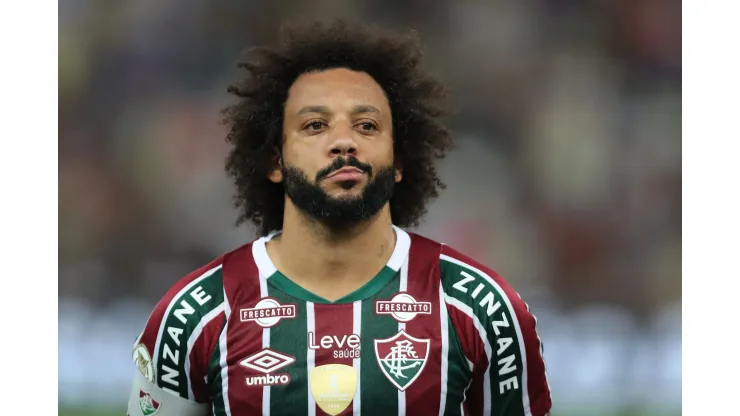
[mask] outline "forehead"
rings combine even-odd
[[[287,112],[293,112],[306,105],[345,106],[368,104],[387,108],[388,102],[384,92],[381,87],[368,73],[341,68],[308,73],[299,76],[290,88],[286,107]]]

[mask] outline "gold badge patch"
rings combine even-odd
[[[310,374],[310,385],[312,394],[316,403],[323,411],[332,416],[337,415],[347,408],[352,401],[356,392],[358,377],[356,369],[350,366],[339,364],[328,364],[312,368]]]
[[[132,358],[138,369],[150,382],[154,383],[155,378],[153,365],[152,364],[151,358],[147,350],[145,345],[143,343],[139,343],[134,349],[132,354],[133,356]]]

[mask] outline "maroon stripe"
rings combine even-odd
[[[484,392],[484,383],[485,374],[488,364],[487,358],[485,358],[475,363],[472,382],[466,396],[466,401],[468,404],[469,413],[472,415],[483,415],[483,406],[484,402],[483,398]]]
[[[406,390],[406,405],[408,414],[438,414],[439,410],[441,391],[441,331],[439,289],[441,283],[438,263],[441,245],[433,241],[411,233],[411,246],[409,254],[408,279],[407,292],[418,302],[432,302],[432,314],[418,314],[410,321],[406,323],[406,332],[413,337],[430,340],[430,347],[427,360],[421,374]]]
[[[205,382],[205,378],[208,370],[209,361],[217,343],[223,326],[224,313],[222,312],[204,326],[204,328],[198,338],[193,345],[190,356],[190,373],[189,375],[195,400],[200,403],[207,403],[209,398],[208,389]]]
[[[487,359],[485,352],[485,347],[479,332],[474,325],[472,320],[468,315],[461,311],[455,306],[447,304],[446,306],[453,326],[459,340],[460,340],[463,352],[467,359],[474,363],[480,358]]]
[[[353,303],[345,304],[314,304],[315,328],[312,344],[319,347],[315,352],[315,367],[327,364],[343,364],[351,367],[353,363],[353,358],[339,358],[348,350],[347,341],[353,334]],[[353,415],[352,403],[338,415],[344,416]],[[326,414],[316,404],[316,415],[322,415]],[[341,348],[337,343],[343,342]]]
[[[461,343],[463,352],[467,359],[474,363],[473,372],[473,380],[466,394],[466,404],[464,407],[466,414],[479,415],[483,410],[483,378],[488,364],[488,360],[485,350],[485,346],[478,331],[475,327],[471,318],[454,306],[448,304],[447,308],[452,324]]]
[[[154,356],[155,343],[167,308],[181,290],[186,286],[209,270],[215,267],[221,263],[222,258],[218,258],[210,263],[190,273],[175,283],[165,294],[156,305],[152,312],[142,333],[139,343],[143,343],[152,357]]]
[[[228,254],[224,259],[223,274],[224,289],[231,313],[227,322],[226,333],[228,377],[228,397],[223,400],[228,400],[232,414],[260,414],[262,407],[262,388],[255,386],[246,386],[246,377],[257,373],[240,365],[240,361],[262,350],[263,329],[256,321],[241,322],[239,316],[239,309],[254,307],[260,299],[260,286],[258,269],[252,255],[252,243]]]

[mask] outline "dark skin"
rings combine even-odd
[[[374,172],[389,166],[399,166],[394,158],[391,110],[384,91],[370,75],[340,68],[304,74],[297,79],[290,89],[284,112],[282,160],[278,160],[268,175],[269,180],[278,184],[284,180],[280,162],[301,169],[308,178],[315,178],[317,173],[338,157],[353,157],[372,166]],[[363,286],[381,270],[390,258],[395,244],[395,237],[388,203],[373,217],[340,230],[331,229],[299,209],[286,197],[282,234],[267,244],[267,251],[276,267],[297,284],[315,294],[331,301],[338,299]],[[321,188],[334,199],[359,198],[370,179],[363,173],[350,183],[329,177],[320,181]],[[395,167],[395,181],[400,182],[402,177],[401,167]]]

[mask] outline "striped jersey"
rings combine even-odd
[[[149,416],[300,415],[546,415],[552,405],[535,318],[519,295],[498,274],[445,245],[395,227],[398,241],[386,266],[362,288],[332,303],[298,286],[274,267],[265,248],[271,234],[222,256],[178,281],[155,307],[134,346],[133,359],[138,370],[129,401],[128,414]]]

